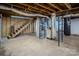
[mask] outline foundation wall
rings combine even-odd
[[[18,29],[18,28],[26,22],[27,24],[29,20],[30,19],[25,19],[13,18],[7,17],[3,17],[2,21],[3,23],[3,36],[6,37],[10,32],[10,27],[13,26],[14,26],[14,30]],[[32,25],[34,24],[30,24],[23,32],[22,30],[22,34],[26,33],[30,33],[33,32]]]

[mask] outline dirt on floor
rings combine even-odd
[[[64,39],[64,46],[71,49],[75,49],[79,54],[79,36],[65,36]]]
[[[4,47],[0,46],[0,56],[5,56],[5,52]]]
[[[9,39],[3,40],[5,41],[3,45],[5,50],[6,50],[5,55],[8,56],[8,55],[11,56],[9,55],[14,56],[74,56],[72,55],[78,56],[79,54],[79,42],[78,44],[79,40],[79,37],[69,36],[71,37],[64,37],[64,42],[62,42],[60,47],[59,48],[57,42],[58,44],[58,42],[54,40],[43,39],[39,39],[37,38],[33,35],[22,35],[24,36],[20,36],[16,38],[11,39],[7,40]]]

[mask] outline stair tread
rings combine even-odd
[[[19,26],[21,27],[16,30],[14,30],[16,31],[12,33],[8,36],[6,37],[9,38],[14,37],[21,33],[31,22],[30,20],[28,23],[27,21],[27,25],[25,22],[22,26]]]

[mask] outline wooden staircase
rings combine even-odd
[[[17,27],[17,31],[16,29],[13,33],[8,34],[7,38],[9,38],[7,39],[13,38],[20,34],[23,30],[27,28],[29,24],[31,24],[33,20],[29,20],[28,23],[26,22],[18,28]]]

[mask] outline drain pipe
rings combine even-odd
[[[78,14],[71,14],[62,16],[65,18],[66,17],[72,17],[79,16],[79,12]]]

